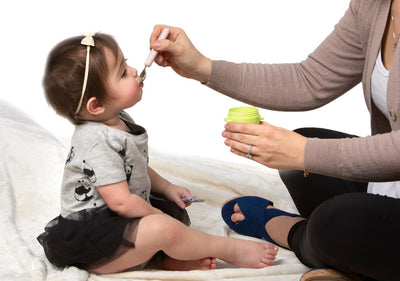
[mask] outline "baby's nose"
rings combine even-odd
[[[131,74],[135,77],[139,76],[138,75],[138,73],[137,69],[136,69],[132,67],[130,67],[131,71]]]

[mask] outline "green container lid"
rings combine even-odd
[[[255,107],[244,106],[240,107],[237,107],[229,109],[228,116],[228,117],[224,119],[227,122],[250,123],[255,124],[259,124],[261,119],[262,120],[264,119],[264,117],[260,116],[258,109]]]

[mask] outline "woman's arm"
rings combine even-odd
[[[170,66],[179,74],[184,77],[195,79],[206,84],[213,89],[240,101],[260,107],[280,111],[301,111],[314,109],[322,106],[335,99],[356,85],[361,81],[365,59],[364,48],[366,42],[362,42],[358,16],[361,1],[351,1],[350,6],[331,34],[301,63],[269,64],[250,64],[246,63],[238,64],[231,62],[211,60],[200,53],[194,46],[186,34],[182,29],[168,26],[170,33],[169,38],[162,40],[156,40],[164,26],[155,26],[150,41],[150,46],[160,52],[156,59],[157,63],[162,66]],[[368,22],[363,25],[371,24]]]
[[[400,131],[393,131],[389,133],[365,137],[359,137],[335,139],[306,138],[294,132],[264,122],[260,125],[239,123],[227,123],[223,135],[226,139],[225,144],[230,147],[232,152],[241,156],[246,157],[250,143],[251,145],[252,160],[256,161],[271,168],[282,169],[293,169],[304,170],[310,173],[314,173],[351,180],[364,181],[393,181],[400,180],[400,148]]]
[[[211,73],[207,85],[217,91],[233,98],[258,107],[280,111],[302,111],[314,109],[322,106],[337,98],[356,85],[361,82],[364,66],[365,56],[363,47],[365,43],[361,41],[361,34],[358,17],[360,1],[352,1],[349,8],[331,33],[304,61],[297,63],[269,64],[253,64],[243,63],[239,64],[230,62],[213,60]],[[268,52],[267,46],[264,52]],[[295,41],[293,47],[295,48]]]
[[[386,181],[396,181],[400,180],[400,131],[393,131],[388,133],[371,136],[340,139],[329,139],[309,138],[305,148],[304,164],[306,172],[312,172],[345,179],[363,181],[371,181],[375,182]]]

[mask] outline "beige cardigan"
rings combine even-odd
[[[207,85],[213,89],[238,100],[263,108],[282,111],[302,111],[321,107],[345,93],[360,82],[362,82],[365,100],[371,116],[371,128],[372,136],[356,138],[338,139],[323,139],[311,138],[307,141],[305,153],[305,171],[313,173],[318,173],[348,179],[366,181],[389,181],[400,180],[400,99],[400,47],[396,50],[390,73],[387,91],[387,105],[392,119],[387,120],[371,101],[370,81],[373,69],[380,47],[390,7],[391,0],[352,0],[348,9],[333,31],[309,57],[300,63],[286,64],[238,64],[222,61],[213,61],[211,73]]]

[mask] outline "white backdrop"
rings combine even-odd
[[[288,0],[282,1],[260,0],[204,0],[200,1],[156,0],[146,1],[123,0],[109,1],[99,0],[45,1],[1,1],[0,7],[1,55],[1,88],[0,97],[18,106],[44,127],[62,137],[70,137],[74,126],[55,114],[45,101],[41,84],[44,67],[48,52],[58,42],[70,36],[79,35],[87,31],[100,31],[111,34],[117,39],[130,65],[140,70],[148,53],[150,35],[154,25],[160,23],[182,27],[199,50],[212,59],[223,59],[238,62],[300,62],[329,34],[348,6],[350,0]],[[128,111],[138,123],[146,127],[150,136],[149,146],[174,153],[201,156],[245,164],[258,165],[230,153],[221,135],[225,123],[224,119],[230,107],[243,105],[238,102],[215,92],[195,81],[181,78],[170,69],[163,69],[154,64],[148,71],[142,101]],[[369,134],[369,120],[360,85],[341,98],[320,109],[302,113],[288,113],[260,110],[266,121],[290,129],[306,126],[317,126],[340,130],[364,136]]]

